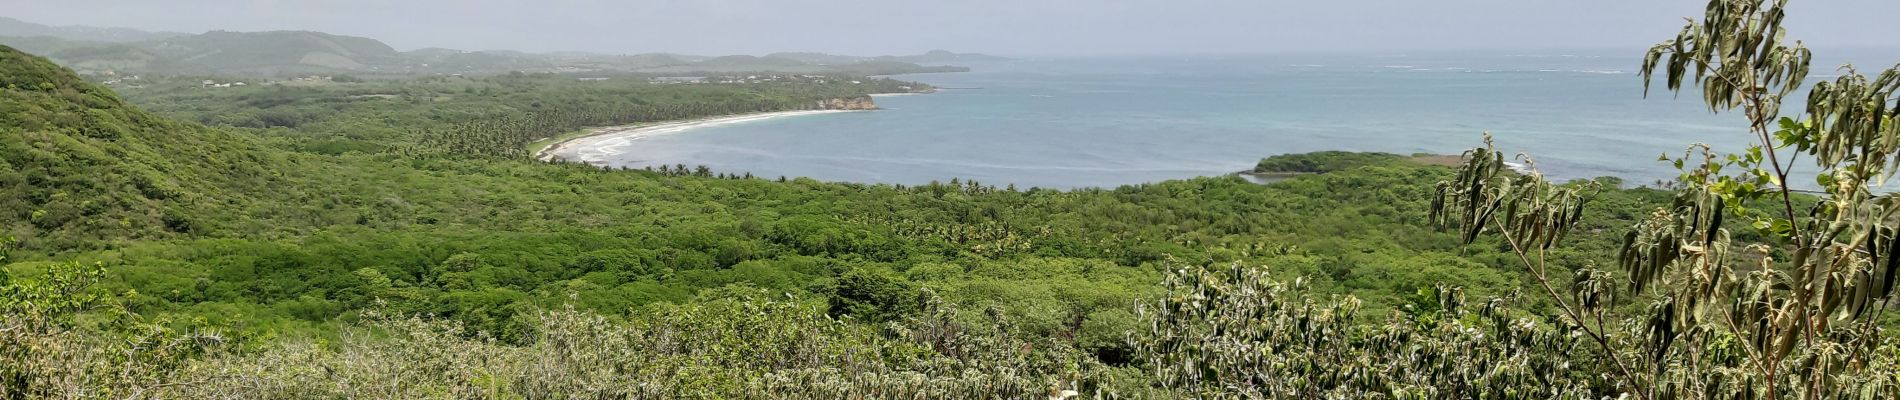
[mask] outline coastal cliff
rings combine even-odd
[[[839,98],[817,101],[814,105],[813,109],[818,110],[875,110],[879,108],[870,96],[859,96],[850,98]]]

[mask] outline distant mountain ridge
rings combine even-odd
[[[43,36],[69,40],[123,43],[163,39],[190,35],[185,33],[167,32],[154,32],[125,28],[111,28],[80,26],[52,26],[28,22],[0,16],[0,36],[29,37]]]
[[[400,65],[402,54],[386,44],[373,39],[304,31],[241,32],[214,31],[203,34],[146,42],[144,47],[164,56],[173,58],[186,63],[201,65],[216,71],[269,72],[284,66],[303,66],[343,70],[355,70],[376,69],[380,66]]]
[[[666,74],[708,74],[754,72],[806,73],[838,73],[882,75],[928,72],[960,72],[968,69],[942,65],[952,62],[1002,59],[978,54],[959,54],[940,50],[913,56],[860,57],[814,53],[777,53],[761,57],[745,55],[715,57],[672,54],[613,55],[577,52],[538,54],[513,51],[467,51],[432,47],[403,53],[376,39],[309,31],[228,32],[214,31],[201,34],[164,33],[115,28],[55,27],[0,17],[0,43],[44,56],[83,74],[144,74],[281,76],[319,74],[413,75],[422,74],[490,74],[516,71],[569,73],[618,72]]]

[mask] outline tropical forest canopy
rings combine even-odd
[[[1613,178],[1549,183],[1487,145],[1447,164],[1444,157],[1331,152],[1267,157],[1254,171],[1288,176],[1265,186],[1232,175],[1069,192],[956,180],[909,186],[823,182],[684,166],[627,171],[533,159],[546,140],[589,127],[815,108],[825,100],[928,89],[927,85],[847,74],[725,84],[664,84],[636,75],[505,74],[218,86],[231,80],[155,76],[133,87],[95,84],[43,57],[0,46],[0,367],[0,398],[418,398],[1064,398],[1892,398],[1900,393],[1900,349],[1885,332],[1899,246],[1889,196],[1868,189],[1896,161],[1896,72],[1807,84],[1807,51],[1782,37],[1780,2],[1713,0],[1705,16],[1651,52],[1645,68],[1660,90],[1683,91],[1752,124],[1730,144],[1656,167],[1682,169],[1684,179],[1662,188],[1626,187]],[[1822,192],[1789,189],[1795,155],[1822,168]],[[1807,107],[1781,107],[1781,98],[1809,86]]]

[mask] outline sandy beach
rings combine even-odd
[[[535,155],[537,159],[545,161],[562,160],[578,161],[594,164],[604,163],[609,157],[626,152],[629,146],[647,137],[684,132],[698,128],[752,122],[780,118],[833,113],[862,112],[858,110],[806,110],[747,114],[682,121],[638,124],[590,129],[586,135],[566,140],[549,146]]]

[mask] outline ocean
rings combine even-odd
[[[1742,150],[1752,138],[1740,113],[1712,114],[1692,91],[1679,98],[1659,87],[1646,98],[1640,74],[1641,49],[1619,52],[1523,52],[1332,55],[1294,55],[1035,59],[973,64],[970,73],[908,75],[897,77],[947,88],[936,94],[878,97],[880,111],[799,115],[721,124],[642,137],[591,160],[613,166],[706,165],[719,172],[871,183],[919,184],[956,178],[1000,186],[1058,188],[1105,187],[1233,173],[1271,155],[1329,150],[1456,154],[1481,144],[1482,134],[1491,132],[1502,151],[1531,154],[1544,174],[1559,179],[1615,176],[1634,186],[1674,177],[1677,172],[1656,158],[1662,154],[1681,155],[1692,143],[1710,143],[1720,150]],[[1832,64],[1816,63],[1811,81],[1833,76]],[[1867,59],[1900,62],[1900,57]]]

